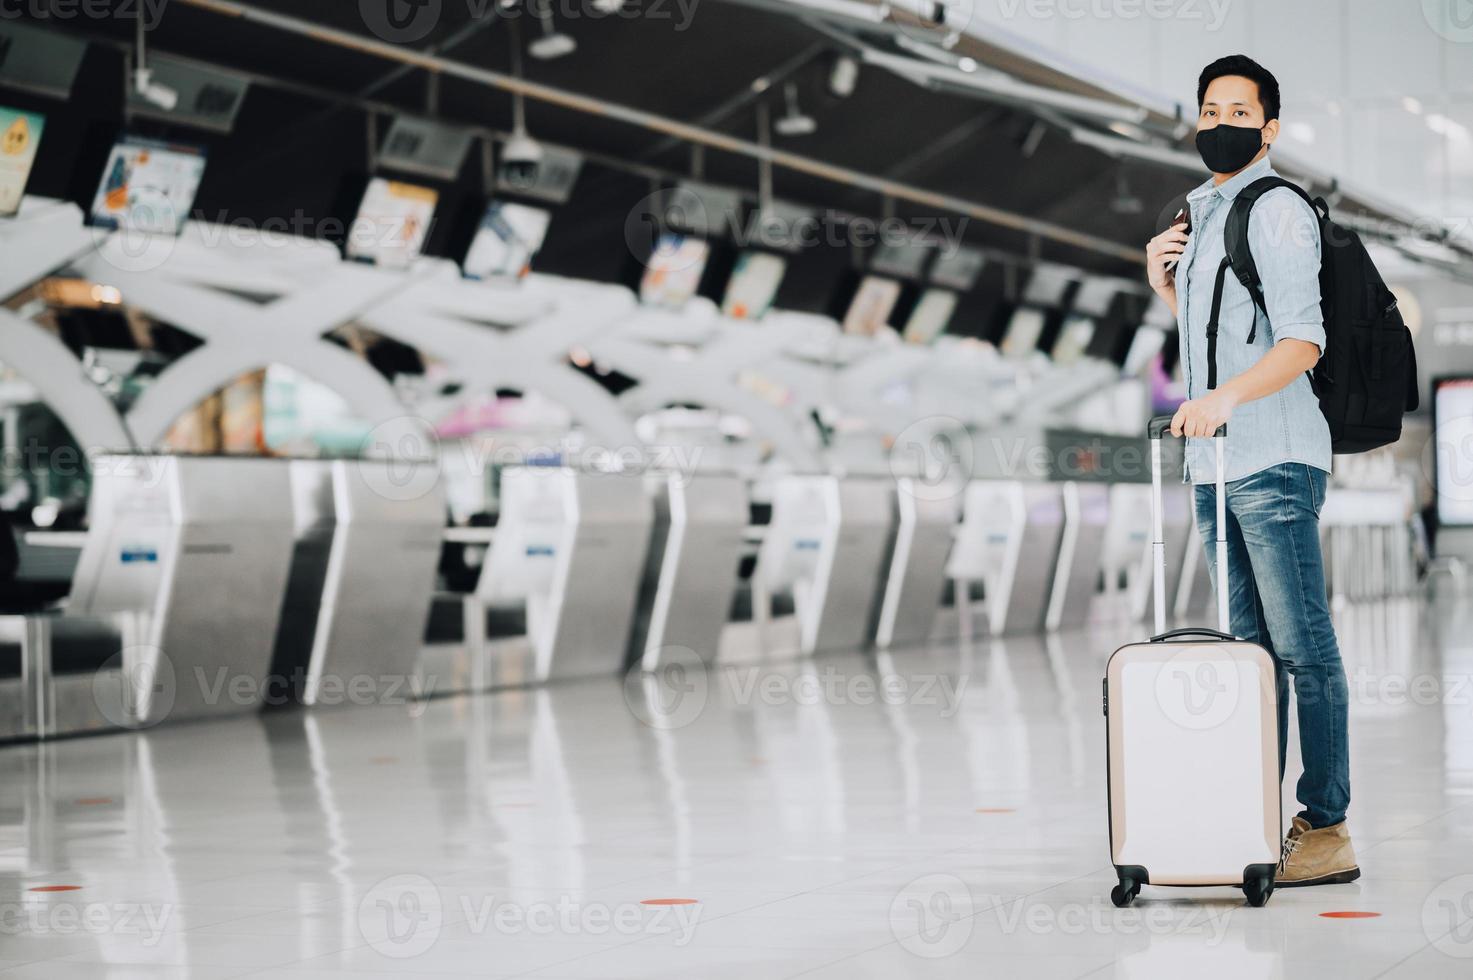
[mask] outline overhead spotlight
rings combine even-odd
[[[846,53],[839,55],[835,58],[829,75],[828,86],[830,93],[838,98],[849,98],[856,90],[860,67],[859,60]]]
[[[510,13],[519,8],[522,4],[522,0],[497,0],[496,6],[498,11],[504,14]]]
[[[531,56],[540,60],[551,60],[571,54],[576,50],[576,42],[571,36],[558,31],[554,25],[549,3],[544,2],[538,6],[537,15],[541,24],[542,36],[531,41],[528,46],[528,51]]]
[[[591,5],[595,11],[603,14],[610,15],[618,13],[624,7],[626,0],[591,0]]]
[[[817,123],[814,118],[803,113],[798,104],[796,83],[788,82],[785,86],[786,113],[773,125],[778,134],[785,137],[799,137],[813,134],[817,128]]]

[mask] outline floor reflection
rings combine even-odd
[[[194,975],[271,975],[274,970],[457,974],[580,976],[974,976],[1010,955],[1020,974],[1153,976],[1201,973],[1205,945],[1214,973],[1368,975],[1437,949],[1422,925],[1422,908],[1473,862],[1473,602],[1347,604],[1335,613],[1353,696],[1353,828],[1367,877],[1356,885],[1277,894],[1266,910],[1244,910],[1230,891],[1150,892],[1132,921],[1109,907],[1099,680],[1107,655],[1139,629],[1115,626],[1050,637],[983,638],[924,649],[676,671],[394,708],[287,712],[115,736],[0,749],[0,900],[20,925],[0,934],[0,969],[41,976],[105,975],[107,963]],[[632,933],[581,926],[538,932],[477,914],[509,903],[521,913],[571,903],[582,913],[643,915]],[[652,928],[649,901],[694,902],[701,921],[685,945]],[[906,924],[945,907],[971,910],[944,920],[969,932],[940,956]],[[21,915],[99,906],[114,918],[101,932],[37,926]],[[434,915],[407,968],[395,958],[396,914]],[[164,916],[155,936],[116,923],[130,905]],[[1382,918],[1321,926],[1319,911],[1371,908]],[[1200,930],[1217,908],[1232,913],[1209,944]],[[75,892],[31,892],[47,885],[79,885]]]

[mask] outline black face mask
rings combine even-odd
[[[1248,165],[1264,145],[1261,128],[1220,124],[1214,128],[1199,131],[1196,136],[1196,146],[1205,164],[1214,174],[1234,174]]]

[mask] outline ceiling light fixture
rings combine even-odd
[[[854,57],[846,52],[835,56],[828,80],[828,90],[835,98],[846,99],[852,95],[856,89],[860,70],[860,62]]]
[[[793,82],[787,82],[784,90],[786,109],[784,116],[775,123],[775,129],[779,135],[790,138],[811,135],[817,130],[817,122],[813,117],[803,113],[799,107],[797,85]]]
[[[553,21],[550,0],[545,0],[537,6],[537,14],[543,34],[528,44],[528,52],[531,56],[540,60],[551,60],[571,54],[577,49],[576,41],[569,35],[557,30]]]

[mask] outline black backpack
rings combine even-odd
[[[1225,223],[1226,255],[1217,272],[1209,331],[1210,387],[1215,387],[1217,321],[1225,275],[1230,268],[1261,310],[1265,307],[1262,286],[1247,240],[1251,207],[1266,193],[1278,187],[1289,187],[1312,206],[1320,225],[1322,262],[1320,280],[1326,347],[1320,360],[1308,376],[1329,426],[1334,454],[1361,453],[1396,442],[1401,437],[1403,413],[1416,410],[1420,399],[1413,341],[1392,295],[1356,233],[1332,221],[1324,198],[1312,198],[1296,184],[1274,176],[1257,179],[1237,194]],[[1254,341],[1256,323],[1247,341]]]

